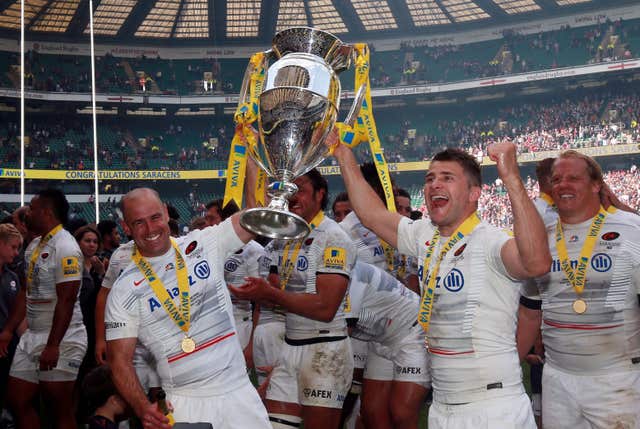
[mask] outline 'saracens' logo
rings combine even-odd
[[[620,235],[618,232],[615,232],[611,231],[613,232],[608,232],[602,235],[601,238],[602,240],[607,241],[612,241],[617,239]]]
[[[463,253],[467,246],[467,242],[460,247],[460,248],[455,251],[454,256],[455,257],[459,256]]]
[[[185,254],[188,255],[194,251],[197,247],[197,241],[193,241],[186,247],[185,252]]]

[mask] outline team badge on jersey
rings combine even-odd
[[[612,241],[617,239],[620,235],[618,232],[607,232],[601,236],[602,240],[607,241]]]
[[[66,257],[62,259],[62,269],[64,277],[77,276],[80,272],[80,268],[79,263],[77,257]]]
[[[186,247],[185,252],[185,254],[188,255],[192,253],[197,247],[197,241],[193,241]]]
[[[346,252],[344,248],[334,247],[327,247],[324,252],[324,264],[325,268],[339,269],[344,270],[346,266]]]
[[[44,260],[48,258],[49,254],[50,253],[45,252],[41,254],[41,258]]]
[[[299,257],[296,264],[296,269],[299,271],[305,271],[307,270],[309,265],[308,262],[307,258],[303,255]]]
[[[464,276],[460,270],[454,268],[441,279],[442,283],[447,290],[451,292],[459,292],[463,288],[464,284]]]
[[[210,275],[210,268],[207,262],[208,261],[202,261],[195,265],[193,270],[195,274],[199,279],[203,279],[203,280],[207,279]]]
[[[226,271],[230,272],[234,272],[237,270],[238,266],[238,265],[237,261],[231,259],[226,262],[224,267]]]
[[[463,253],[467,246],[467,243],[465,243],[459,248],[455,251],[454,256],[455,257],[459,256]]]

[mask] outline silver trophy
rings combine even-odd
[[[302,238],[310,232],[310,227],[303,218],[288,211],[288,199],[298,191],[293,181],[320,164],[328,154],[328,148],[323,142],[336,123],[340,102],[341,86],[337,73],[350,68],[353,56],[353,47],[345,44],[332,34],[308,27],[297,27],[284,30],[274,36],[269,56],[277,60],[267,69],[264,88],[259,97],[259,144],[249,152],[257,163],[274,180],[268,187],[268,194],[272,199],[267,207],[247,210],[240,218],[241,225],[254,233],[272,238],[285,239]],[[364,86],[360,88],[345,122],[352,125],[358,115],[364,94]]]

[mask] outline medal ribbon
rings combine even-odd
[[[284,290],[289,280],[295,266],[303,242],[305,238],[302,239],[288,242],[285,246],[283,252],[283,274],[280,278],[280,286],[281,290]],[[311,221],[310,226],[313,231],[324,219],[324,213],[321,209]],[[292,243],[295,243],[293,250],[293,254],[289,258],[289,254]]]
[[[609,213],[601,206],[599,211],[593,219],[590,226],[582,248],[580,252],[578,263],[575,270],[571,267],[561,222],[560,219],[556,225],[556,247],[561,266],[569,283],[570,283],[577,295],[581,294],[585,288],[587,266],[600,231],[604,224],[606,218]]]
[[[132,259],[146,279],[153,291],[167,313],[177,326],[187,335],[190,327],[190,297],[189,284],[187,270],[185,261],[175,241],[171,238],[171,243],[175,253],[176,274],[180,299],[180,307],[176,308],[174,301],[165,287],[163,283],[154,271],[151,265],[139,252],[135,245]]]
[[[229,201],[235,201],[238,207],[242,207],[242,196],[245,178],[245,171],[247,159],[247,151],[250,153],[256,150],[257,142],[250,125],[258,119],[259,113],[259,96],[262,90],[266,73],[265,55],[262,51],[252,56],[245,75],[245,81],[249,86],[249,96],[241,97],[234,118],[236,125],[235,131],[231,146],[227,169],[227,174],[223,204],[223,208]],[[267,174],[259,173],[255,191],[257,206],[264,206],[265,202],[264,191]]]
[[[470,234],[480,222],[479,215],[475,212],[465,220],[452,234],[448,241],[443,247],[438,255],[433,271],[430,270],[431,262],[435,247],[440,238],[440,233],[437,228],[428,246],[423,265],[423,287],[424,289],[419,313],[418,317],[418,321],[423,328],[425,332],[428,332],[433,304],[433,299],[437,278],[441,263],[444,258],[449,251],[466,236]]]
[[[540,192],[539,197],[543,200],[550,206],[555,207],[555,204],[551,196],[543,192]]]
[[[62,224],[59,224],[50,231],[43,237],[41,239],[31,255],[28,266],[27,271],[27,289],[30,294],[31,289],[34,273],[35,265],[39,257],[42,250],[49,241],[63,228]]]
[[[363,43],[357,43],[353,45],[357,55],[355,67],[355,86],[356,90],[364,84],[365,88],[365,95],[355,124],[352,130],[347,129],[344,124],[338,125],[341,141],[351,147],[368,140],[373,162],[376,168],[385,196],[386,208],[392,212],[396,211],[395,201],[388,168],[381,145],[372,109],[372,101],[369,75],[370,65],[370,52],[367,45]],[[395,269],[394,258],[395,249],[387,243],[381,240],[381,244],[383,248],[387,265],[387,270],[392,273]]]

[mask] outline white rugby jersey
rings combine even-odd
[[[542,328],[546,362],[561,370],[578,374],[600,374],[632,369],[640,370],[640,309],[638,298],[640,291],[640,228],[637,223],[637,216],[622,210],[608,215],[600,232],[587,266],[585,287],[581,296],[588,306],[584,314],[576,314],[571,307],[578,296],[568,281],[558,258],[555,237],[555,224],[548,225],[547,229],[550,248],[553,259],[550,273],[526,283],[521,293],[529,299],[541,300],[543,319]],[[579,255],[591,223],[591,219],[579,224],[562,225],[571,266],[576,268]]]
[[[232,338],[235,334],[229,293],[224,280],[224,262],[230,254],[244,245],[236,235],[230,219],[219,225],[194,231],[176,240],[187,265],[191,304],[191,323],[189,335],[196,342],[196,350],[188,354],[181,351],[181,344],[184,334],[169,317],[143,275],[135,264],[130,264],[116,281],[109,295],[105,313],[106,340],[136,337],[154,356],[163,388],[173,390],[184,388],[219,394],[230,391],[245,382],[246,373],[243,355],[238,341]],[[175,253],[172,247],[165,255],[147,259],[174,299],[175,304],[179,307],[178,290],[175,267]]]
[[[448,252],[441,264],[435,290],[433,307],[428,337],[434,395],[437,402],[453,404],[524,392],[521,381],[521,370],[517,352],[515,338],[520,285],[509,276],[500,256],[501,249],[509,238],[508,234],[482,221],[475,229]],[[433,238],[434,226],[427,220],[412,221],[403,217],[398,226],[398,248],[400,252],[417,257],[419,262],[418,274],[424,289],[423,266],[428,243]],[[432,264],[434,268],[440,249],[448,242],[448,237],[441,237],[433,253]]]
[[[347,317],[357,317],[358,321],[351,333],[351,337],[363,341],[371,341],[379,343],[384,346],[392,347],[398,341],[410,334],[413,327],[417,325],[417,317],[419,305],[419,297],[391,275],[372,265],[357,261],[353,270],[349,287],[350,307]]]
[[[259,317],[257,325],[260,325],[272,322],[276,322],[285,323],[285,311],[280,307],[272,307],[265,304],[261,304]],[[259,259],[258,266],[259,264],[259,274],[263,279],[267,279],[269,272],[271,266],[277,264],[277,261],[273,263],[271,259],[263,248],[264,253]]]
[[[383,248],[382,242],[373,231],[366,228],[360,221],[355,212],[350,212],[339,224],[342,228],[352,240],[356,246],[357,260],[373,265],[385,271],[389,272],[389,265]],[[407,257],[400,254],[393,248],[393,271],[390,273],[397,276],[401,266],[404,265],[404,277],[408,276],[411,272],[411,267]]]
[[[356,247],[357,256],[357,260],[363,262],[373,265],[384,270],[388,270],[388,266],[382,243],[375,233],[364,226],[356,215],[356,213],[352,211],[339,223],[340,227],[344,230],[354,243]]]
[[[245,277],[259,277],[259,259],[265,254],[264,249],[261,245],[253,240],[227,258],[224,265],[224,270],[225,282],[229,285],[237,287],[246,284]],[[234,316],[238,319],[242,319],[251,316],[251,301],[239,299],[234,296],[231,296],[233,307]]]
[[[341,274],[349,278],[356,258],[356,253],[354,244],[335,221],[325,216],[322,222],[305,238],[299,252],[297,260],[286,285],[286,291],[294,293],[316,293],[316,274]],[[286,312],[286,337],[292,339],[307,339],[327,336],[346,335],[346,325],[343,300],[337,311],[333,320],[327,323],[310,319],[290,312]],[[282,240],[274,240],[265,248],[272,265],[283,267],[283,252],[286,242]],[[293,256],[293,244],[288,255]],[[283,271],[278,267],[280,276],[284,275]]]
[[[537,211],[540,215],[542,219],[544,224],[546,225],[552,222],[556,222],[558,218],[557,208],[553,204],[549,204],[546,200],[540,197],[536,197],[533,201],[535,207]]]
[[[109,264],[102,282],[101,286],[110,289],[121,274],[132,263],[132,255],[135,244],[134,240],[131,240],[119,246],[112,254],[109,260]],[[155,368],[155,364],[150,356],[150,352],[138,341],[134,352],[133,361],[134,367],[142,366]]]
[[[33,269],[33,280],[27,288],[27,322],[29,330],[36,332],[41,331],[49,332],[52,326],[54,313],[57,302],[56,284],[73,281],[81,281],[84,264],[83,256],[75,238],[66,230],[61,229],[42,247]],[[84,328],[79,299],[80,287],[77,294],[72,316],[69,327],[80,327]],[[25,252],[25,265],[28,269],[31,256],[42,238],[37,236],[28,246]]]
[[[109,263],[102,282],[101,286],[105,288],[110,289],[118,278],[128,265],[132,263],[132,255],[135,244],[133,240],[130,241],[119,246],[112,254],[109,260]]]

